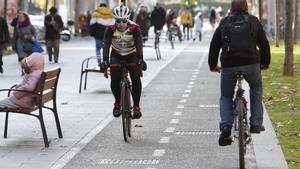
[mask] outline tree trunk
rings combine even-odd
[[[293,76],[294,71],[293,66],[293,28],[292,30],[293,22],[293,18],[294,20],[293,13],[294,8],[293,5],[293,1],[295,0],[286,0],[286,16],[285,35],[285,54],[284,71],[283,73],[284,75]]]
[[[280,0],[276,0],[276,21],[275,36],[275,43],[276,47],[279,47],[280,35],[280,17],[281,13],[280,6]]]
[[[300,0],[296,0],[295,3],[295,19],[294,34],[294,44],[297,44],[298,32],[300,28],[299,25],[300,27],[299,22],[299,13],[298,9],[299,11]]]
[[[74,21],[75,31],[75,35],[78,35],[79,33],[79,22],[80,8],[80,3],[79,5],[80,1],[78,0],[76,0],[75,3],[75,16]]]

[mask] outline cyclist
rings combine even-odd
[[[129,19],[130,13],[129,8],[124,5],[121,5],[113,9],[113,15],[115,19],[115,23],[107,27],[104,34],[103,61],[102,66],[104,70],[104,75],[106,78],[108,77],[107,72],[108,67],[110,66],[111,81],[111,89],[114,96],[115,100],[113,111],[113,116],[118,118],[121,114],[120,107],[120,90],[121,68],[113,66],[112,65],[118,64],[122,61],[125,61],[129,64],[135,64],[138,66],[132,67],[128,67],[129,72],[132,83],[133,99],[134,104],[133,113],[133,118],[137,119],[142,116],[139,105],[142,87],[141,80],[140,78],[142,75],[141,69],[146,71],[146,64],[143,59],[142,40],[142,36],[141,31],[138,25]],[[109,58],[109,51],[111,45],[112,49],[110,55],[110,61]]]
[[[248,6],[246,0],[233,0],[232,3],[230,16],[225,17],[220,23],[214,34],[210,44],[209,57],[209,64],[211,72],[221,72],[221,85],[220,108],[220,114],[221,118],[220,125],[221,134],[219,140],[219,146],[225,146],[232,143],[227,141],[230,137],[233,120],[233,102],[234,88],[236,83],[235,74],[238,71],[242,71],[246,73],[245,78],[250,87],[250,109],[251,113],[250,122],[250,133],[259,133],[264,130],[262,125],[263,121],[262,89],[261,69],[268,68],[270,63],[270,46],[262,26],[258,19],[254,16],[248,14]],[[231,26],[235,24],[228,22],[244,18],[248,18],[248,20],[245,19],[242,23],[249,24],[243,27],[246,33],[242,33],[243,40],[236,40],[241,37],[240,34],[231,32],[227,35],[226,30],[238,28],[243,28],[238,25]],[[219,52],[222,47],[222,51],[220,57],[221,63],[221,67],[218,66],[218,60]],[[226,41],[229,35],[230,40]],[[257,49],[258,45],[259,51]]]

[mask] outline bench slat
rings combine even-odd
[[[49,89],[49,90],[44,91],[41,102],[42,104],[43,106],[43,104],[48,102],[49,101],[53,100],[54,94],[53,90]]]
[[[49,79],[48,78],[45,82],[43,90],[44,91],[48,89],[50,89],[55,87],[57,86],[55,86],[57,81],[57,77]]]
[[[55,68],[45,71],[46,75],[46,79],[50,79],[56,77],[60,71],[60,69],[56,68]]]

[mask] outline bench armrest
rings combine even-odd
[[[0,92],[7,91],[8,91],[8,96],[10,96],[11,91],[22,92],[36,95],[38,96],[39,94],[34,91],[22,90],[20,90],[11,88],[9,89],[0,89]]]

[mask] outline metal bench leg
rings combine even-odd
[[[56,123],[56,125],[58,133],[59,138],[63,138],[63,137],[62,133],[59,119],[57,111],[56,102],[56,100],[53,100],[53,108],[54,106],[53,111]]]
[[[84,73],[85,72],[81,71],[80,84],[79,89],[79,93],[81,93],[82,83],[82,77]]]
[[[40,108],[39,113],[39,119],[40,123],[43,136],[45,147],[47,147],[48,149],[49,145],[48,139],[46,131],[43,117],[42,110],[41,109],[43,108]]]
[[[87,77],[88,71],[85,71],[85,77],[84,90],[86,90],[87,82]]]
[[[6,112],[5,124],[4,133],[4,138],[7,138],[8,122],[9,112]]]

